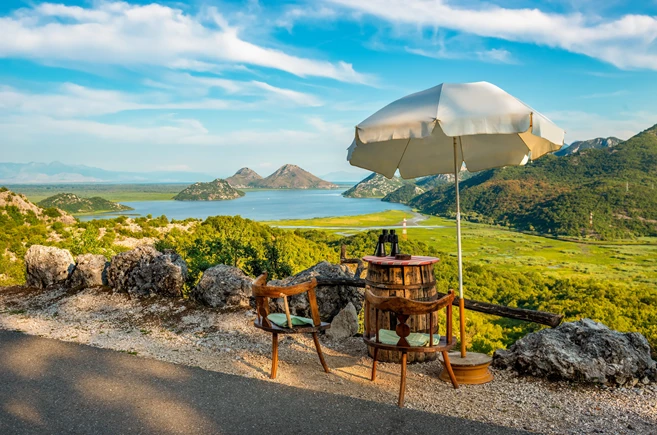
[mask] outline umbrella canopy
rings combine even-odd
[[[563,145],[565,132],[547,118],[493,84],[485,82],[459,84],[447,83],[410,95],[393,102],[357,125],[354,140],[348,151],[348,160],[353,165],[379,173],[392,178],[398,169],[402,178],[413,178],[444,173],[455,173],[456,207],[457,253],[460,305],[461,357],[466,358],[463,286],[463,276],[458,173],[464,163],[470,172],[511,165],[522,165],[545,154],[560,149]]]
[[[414,178],[423,176],[454,172],[454,137],[457,145],[456,164],[459,169],[464,161],[470,173],[496,167],[525,164],[529,160],[559,149],[563,145],[564,131],[555,125],[547,118],[493,84],[486,82],[470,83],[444,83],[434,87],[402,98],[388,105],[356,126],[355,138],[348,152],[348,159],[352,165],[377,172],[391,178],[398,168],[402,178]]]

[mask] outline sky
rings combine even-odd
[[[383,106],[403,96],[445,82],[490,81],[549,117],[566,131],[566,142],[609,136],[625,139],[657,123],[657,1],[578,0],[428,0],[202,1],[75,1],[1,0],[0,5],[0,162],[58,161],[124,171],[192,171],[227,176],[246,165],[265,176],[288,162],[320,175],[335,171],[358,172],[346,162],[346,150],[353,138],[354,126]]]

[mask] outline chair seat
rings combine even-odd
[[[408,334],[410,335],[405,338],[411,347],[422,347],[430,345],[430,335],[427,333],[420,333],[415,332]],[[397,345],[400,338],[395,331],[386,329],[379,329],[379,341],[385,344],[393,345]],[[434,344],[438,344],[440,342],[441,338],[439,334],[433,334],[433,340]]]
[[[399,346],[395,344],[388,344],[381,342],[377,342],[375,336],[363,336],[363,340],[367,345],[384,350],[393,351],[421,352],[425,353],[440,352],[444,350],[450,350],[455,346],[456,342],[455,338],[452,337],[451,343],[447,343],[446,337],[441,337],[439,341],[435,341],[433,346],[426,345],[424,346]]]
[[[306,333],[310,333],[322,331],[330,328],[330,323],[321,322],[319,326],[309,325],[293,326],[292,328],[282,327],[270,321],[271,326],[267,326],[263,324],[261,319],[256,318],[254,321],[254,326],[259,329],[273,333],[282,334]]]

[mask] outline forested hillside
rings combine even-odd
[[[564,236],[582,236],[607,239],[620,237],[657,236],[657,125],[647,130],[612,148],[586,150],[565,157],[545,156],[524,167],[510,167],[484,171],[461,183],[461,200],[463,217],[470,220],[514,226],[519,229]],[[440,215],[453,215],[455,198],[453,186],[440,186],[413,199],[410,204],[423,212]]]

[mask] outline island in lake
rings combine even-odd
[[[57,208],[71,214],[84,214],[105,212],[122,211],[132,210],[132,208],[119,203],[113,202],[100,197],[94,197],[88,198],[80,197],[72,193],[60,193],[47,198],[39,202],[38,205],[43,208]]]
[[[236,199],[245,195],[243,191],[233,188],[225,179],[215,179],[214,181],[208,182],[198,182],[187,187],[173,198],[174,200],[183,201],[216,201]]]
[[[264,178],[251,169],[246,167],[239,170],[232,176],[225,180],[234,188],[286,189],[335,189],[340,187],[324,180],[297,166],[292,164],[285,164],[270,175]]]

